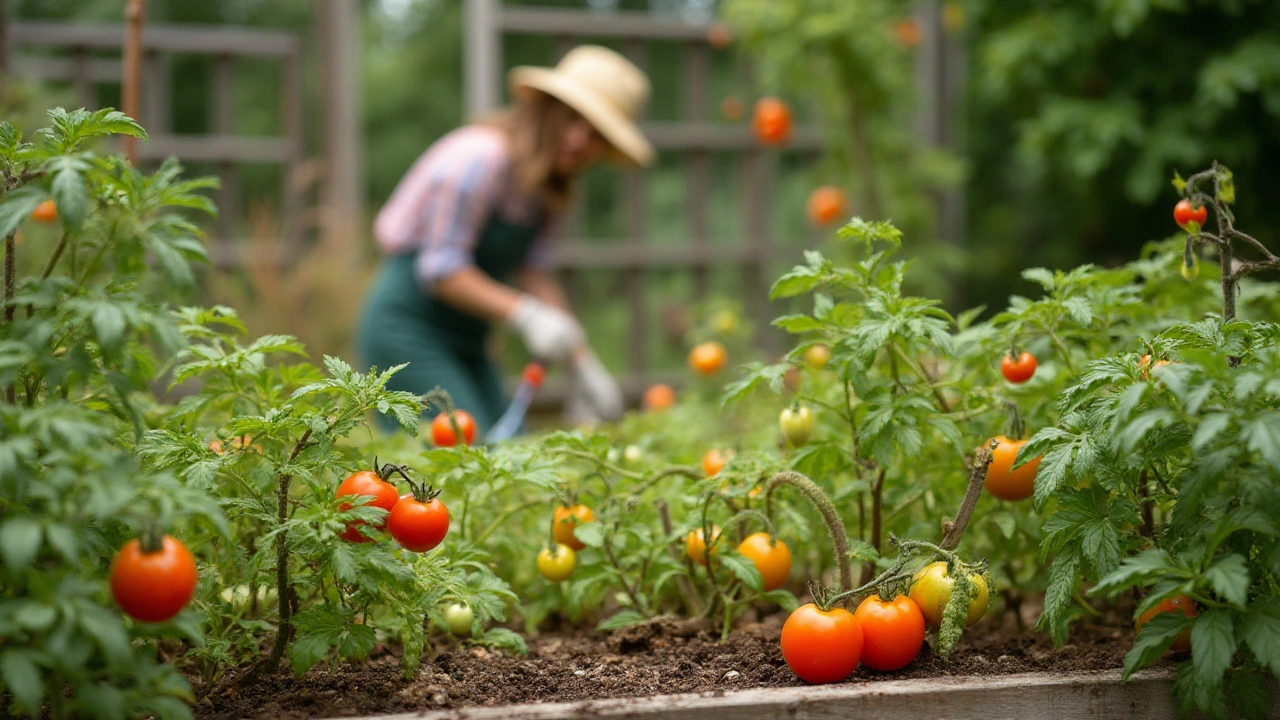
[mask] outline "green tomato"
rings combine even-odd
[[[804,445],[811,436],[815,423],[815,419],[812,411],[804,407],[798,407],[793,410],[789,408],[782,411],[779,418],[780,429],[790,445],[797,447]]]
[[[460,603],[455,603],[448,606],[445,611],[445,619],[451,633],[458,637],[467,637],[472,634],[474,615],[473,609],[468,605]]]

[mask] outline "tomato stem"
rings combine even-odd
[[[953,550],[957,547],[976,506],[986,479],[989,466],[993,459],[992,451],[997,443],[993,440],[990,444],[981,448],[976,454],[967,489],[955,519],[943,525],[945,530],[941,548],[948,551]]]
[[[818,511],[827,527],[835,554],[835,559],[840,573],[841,591],[848,591],[852,586],[852,574],[846,530],[832,502],[818,485],[804,475],[794,471],[784,471],[775,475],[766,482],[766,514],[772,515],[772,496],[775,488],[782,485],[789,485],[796,488]]]

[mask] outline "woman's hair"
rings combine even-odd
[[[510,145],[512,172],[517,188],[522,192],[540,198],[546,211],[557,213],[565,209],[571,197],[574,178],[556,171],[556,161],[565,126],[574,113],[570,107],[554,97],[539,91],[529,91],[512,106],[480,121],[480,124],[501,128],[507,135]]]

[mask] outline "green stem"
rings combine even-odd
[[[526,502],[507,511],[500,516],[492,523],[477,537],[471,543],[477,545],[481,544],[487,537],[504,524],[510,517],[516,513],[534,506],[542,504],[545,501],[540,499]]]
[[[1072,361],[1069,351],[1063,342],[1054,330],[1045,328],[1052,342],[1062,357],[1065,365],[1072,374],[1076,374],[1076,370]]]
[[[827,527],[833,546],[840,575],[842,593],[852,588],[852,573],[846,531],[833,504],[820,487],[807,477],[794,471],[783,471],[770,478],[766,484],[766,514],[771,515],[772,494],[775,488],[782,485],[788,485],[797,489],[818,511]]]

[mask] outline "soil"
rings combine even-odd
[[[416,677],[404,679],[395,653],[384,648],[367,662],[313,670],[299,678],[288,675],[260,677],[247,687],[236,687],[233,674],[213,689],[196,685],[197,717],[210,719],[334,717],[541,702],[562,702],[681,693],[802,685],[786,666],[778,649],[782,615],[737,629],[724,645],[703,625],[661,619],[603,636],[580,632],[543,634],[529,640],[529,655],[522,656],[465,645],[445,645],[432,657],[425,657]],[[856,683],[949,676],[988,676],[1041,671],[1058,672],[1120,668],[1133,639],[1132,627],[1121,624],[1074,627],[1070,644],[1056,649],[1044,633],[1021,633],[984,622],[968,630],[949,663],[939,658],[926,646],[919,657],[904,670],[884,675],[861,667],[845,682]]]

